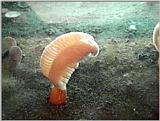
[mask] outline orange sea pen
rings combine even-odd
[[[159,67],[159,78],[160,76],[160,26],[159,22],[158,22],[153,31],[153,43],[155,47],[159,53],[159,57],[158,61]]]
[[[158,52],[160,52],[160,27],[159,22],[158,22],[154,29],[153,34],[153,43]]]
[[[66,85],[72,74],[78,66],[80,61],[81,60],[87,56],[87,55],[92,54],[93,56],[97,56],[99,52],[99,48],[98,44],[94,41],[94,39],[91,35],[81,32],[72,32],[65,34],[58,37],[48,45],[46,47],[43,52],[40,60],[40,64],[41,70],[44,76],[46,76],[53,84],[53,88],[52,88],[50,93],[49,102],[52,104],[58,105],[65,104],[67,101],[67,94]]]

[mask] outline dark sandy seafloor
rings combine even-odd
[[[139,7],[142,14],[147,16],[141,17],[137,16],[132,18],[126,18],[126,23],[130,21],[134,18],[140,21],[139,26],[144,28],[139,28],[136,33],[130,33],[123,31],[129,26],[122,23],[117,23],[113,21],[113,26],[106,23],[107,29],[103,26],[90,25],[85,28],[83,24],[74,28],[74,25],[56,24],[42,24],[43,22],[39,21],[34,12],[30,11],[26,13],[28,18],[28,24],[13,23],[2,16],[2,37],[11,36],[17,40],[25,55],[20,66],[11,74],[8,71],[7,58],[3,60],[2,65],[2,119],[8,120],[28,119],[37,120],[42,119],[47,120],[54,119],[58,120],[62,119],[79,120],[94,119],[98,120],[117,119],[121,120],[126,119],[159,119],[159,88],[158,65],[158,55],[152,43],[152,30],[158,19],[158,17],[153,17],[155,10],[154,11],[155,6],[149,6],[141,3]],[[72,31],[83,31],[89,33],[94,36],[100,47],[100,54],[95,58],[88,57],[81,61],[79,66],[72,75],[67,86],[67,88],[69,99],[67,104],[62,106],[56,106],[50,105],[47,101],[51,83],[44,77],[40,71],[39,62],[41,54],[45,46],[58,36],[64,33]],[[14,10],[18,10],[16,4],[2,4],[2,7],[7,7]],[[146,10],[151,14],[145,14]],[[114,25],[118,24],[118,29],[114,26]],[[135,7],[136,3],[130,6]],[[35,25],[31,23],[37,21]],[[22,31],[24,27],[27,31]],[[35,29],[38,25],[40,28]],[[121,30],[122,32],[118,35]],[[150,9],[146,8],[150,7]]]

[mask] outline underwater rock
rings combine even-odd
[[[5,16],[7,18],[15,18],[20,16],[22,14],[20,12],[14,11],[10,11],[6,13]]]
[[[16,46],[17,44],[17,40],[16,42],[15,38],[9,37],[5,37],[2,41],[2,54],[6,53],[11,47],[12,46]]]
[[[14,23],[16,22],[16,18],[17,18],[22,14],[20,12],[16,11],[7,11],[9,12],[5,13],[5,16],[6,18]]]

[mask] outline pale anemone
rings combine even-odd
[[[10,51],[8,50],[12,47],[10,46],[16,46],[17,44],[17,42],[15,38],[11,37],[7,36],[9,37],[4,37],[6,38],[2,39],[2,54],[3,54],[8,51]]]

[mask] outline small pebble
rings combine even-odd
[[[48,37],[43,39],[46,41],[51,42],[52,40],[52,39]]]
[[[137,29],[135,25],[130,25],[128,29],[130,31],[136,31]]]
[[[127,73],[122,76],[124,77],[128,77],[130,75]]]
[[[133,85],[132,84],[134,83],[130,80],[128,80],[127,84],[126,82],[127,86]]]
[[[135,42],[131,42],[130,45],[132,47],[136,45],[136,43]]]

